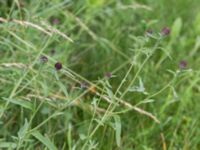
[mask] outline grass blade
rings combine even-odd
[[[32,133],[31,134],[42,143],[50,150],[57,150],[56,146],[55,146],[47,136],[43,136],[39,131],[35,131]]]
[[[30,110],[33,110],[33,106],[31,102],[19,99],[3,98],[5,100],[10,102],[11,103],[18,105],[20,105],[20,106]]]
[[[120,147],[121,141],[121,120],[119,116],[117,115],[115,115],[114,118],[115,122],[115,126],[116,134],[115,133],[116,138],[116,142],[118,147]]]

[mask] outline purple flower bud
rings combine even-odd
[[[183,60],[181,62],[180,60],[179,67],[181,69],[186,69],[188,63],[186,62],[188,61]]]
[[[168,27],[164,27],[161,32],[161,35],[165,36],[169,35],[171,31],[170,30]]]
[[[61,21],[57,18],[52,18],[51,24],[52,23],[54,25],[58,25],[60,22]]]
[[[105,77],[109,79],[112,77],[112,73],[111,72],[107,72],[106,74],[105,72]]]
[[[59,62],[58,61],[55,65],[55,68],[57,71],[62,69],[62,64]]]
[[[48,62],[48,58],[46,56],[42,56],[41,55],[40,60],[42,63],[47,63]]]

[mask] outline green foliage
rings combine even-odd
[[[0,2],[0,128],[0,149],[35,150],[54,149],[85,150],[162,150],[176,150],[180,149],[187,150],[200,150],[200,112],[200,105],[198,101],[200,94],[200,72],[199,68],[200,60],[199,56],[200,42],[200,27],[199,0],[157,0],[153,4],[151,0],[64,0],[9,0]],[[169,35],[163,35],[161,30],[167,26],[171,31]],[[56,70],[54,65],[58,62],[62,63],[62,70]],[[47,59],[42,61],[42,57]]]
[[[197,34],[200,34],[200,11],[199,14],[198,12],[194,21],[194,25],[195,31]]]
[[[181,18],[177,18],[174,22],[172,26],[171,37],[171,42],[175,42],[176,40],[180,35],[181,30],[182,26],[182,19]]]
[[[33,136],[46,146],[47,146],[49,150],[57,150],[57,148],[55,146],[50,140],[46,135],[46,137],[41,134],[41,133],[37,131],[33,131],[35,132],[31,133]]]

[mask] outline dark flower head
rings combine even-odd
[[[169,35],[171,31],[168,27],[164,27],[161,32],[162,35],[165,36]]]
[[[48,58],[46,56],[42,56],[41,55],[40,60],[42,63],[47,63],[48,62]]]
[[[181,62],[180,60],[179,67],[181,69],[186,69],[188,63],[186,62],[188,61],[183,60]]]
[[[59,62],[58,61],[55,65],[55,68],[57,71],[62,69],[62,64]]]
[[[112,73],[111,72],[107,72],[106,74],[105,72],[105,77],[109,79],[112,77]]]
[[[153,30],[149,29],[147,30],[146,31],[146,35],[152,35],[153,34]]]
[[[81,90],[82,89],[87,89],[89,86],[90,85],[86,82],[84,81],[80,83]]]
[[[50,49],[50,54],[53,55],[54,55],[56,51],[54,50],[56,49],[52,49],[51,51]]]
[[[61,21],[57,18],[52,18],[51,21],[52,24],[55,25],[59,24],[60,22]]]

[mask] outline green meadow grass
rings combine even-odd
[[[0,149],[35,150],[43,150],[47,149],[54,150],[200,150],[200,144],[200,61],[200,9],[199,0],[105,0],[0,0],[0,126]],[[161,30],[167,26],[171,31],[169,35],[163,35]],[[55,65],[56,61],[62,64],[62,70],[56,70]],[[40,57],[48,58],[47,62]],[[146,32],[152,30],[152,34]]]

